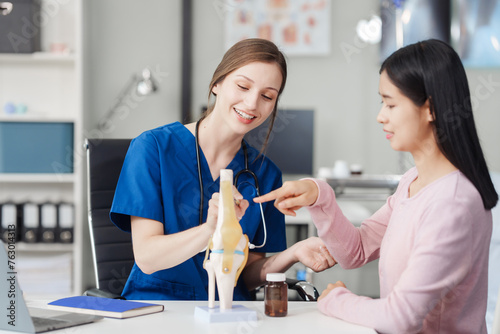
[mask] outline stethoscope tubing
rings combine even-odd
[[[201,163],[199,142],[198,135],[198,131],[201,120],[196,123],[195,132],[195,137],[196,155],[200,193],[199,218],[199,225],[203,224],[203,214],[204,192],[201,169]],[[248,156],[247,147],[246,143],[242,139],[242,147],[244,155],[244,160],[245,168],[240,171],[235,175],[234,180],[234,185],[237,185],[238,180],[241,175],[245,173],[250,174],[254,181],[257,196],[261,197],[260,190],[258,179],[256,175],[253,171],[249,169],[248,160]],[[250,249],[259,248],[263,247],[266,243],[267,239],[267,231],[266,227],[265,218],[263,212],[262,204],[259,203],[261,215],[263,223],[264,231],[264,239],[262,245],[256,246],[250,243],[249,246]]]

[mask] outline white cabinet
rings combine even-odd
[[[61,292],[65,294],[80,294],[82,289],[82,264],[83,186],[83,172],[84,164],[81,156],[83,119],[82,102],[82,0],[48,1],[42,0],[42,10],[39,19],[30,22],[41,31],[41,41],[42,51],[31,54],[0,54],[0,125],[13,124],[25,125],[42,124],[70,124],[72,128],[72,145],[66,149],[64,163],[72,164],[72,172],[59,173],[56,164],[54,171],[32,172],[9,170],[0,172],[0,203],[72,203],[74,207],[74,232],[73,242],[68,244],[56,243],[32,243],[18,242],[16,246],[16,260],[20,267],[19,278],[21,285],[25,282],[38,285],[36,289],[21,286],[27,294],[31,291],[43,291],[44,284],[50,284],[50,279],[44,281],[43,277],[35,278],[35,271],[20,271],[29,264],[42,264],[39,269],[39,275],[54,274],[58,269],[60,275],[68,276],[69,284]],[[20,130],[18,135],[33,141],[33,145],[45,139],[26,130]],[[0,154],[7,154],[1,149],[17,144],[4,137],[0,143]],[[60,267],[55,270],[51,265]],[[29,277],[22,277],[29,272]]]

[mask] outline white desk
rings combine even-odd
[[[264,305],[263,301],[241,302],[234,302],[235,305],[243,305],[257,311],[258,315],[258,320],[222,323],[206,323],[194,317],[195,306],[207,306],[207,301],[151,301],[154,303],[165,304],[164,312],[125,319],[119,319],[105,318],[95,323],[80,326],[57,331],[53,333],[76,333],[81,334],[90,333],[94,334],[105,333],[136,334],[165,333],[210,333],[217,334],[256,333],[263,334],[270,333],[274,334],[279,333],[291,334],[296,333],[313,334],[332,333],[377,333],[372,329],[356,325],[334,318],[326,316],[319,312],[315,302],[289,302],[287,317],[277,318],[269,317],[264,314]],[[28,306],[41,307],[47,303],[38,301],[36,302],[28,302]]]

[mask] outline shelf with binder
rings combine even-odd
[[[40,21],[32,22],[40,30],[41,40],[39,52],[23,54],[0,53],[0,131],[0,204],[9,203],[19,208],[26,203],[33,204],[32,212],[38,212],[39,219],[50,217],[48,231],[54,234],[46,233],[45,241],[39,231],[31,233],[37,237],[28,242],[21,238],[16,243],[20,263],[25,263],[25,269],[20,278],[26,286],[33,282],[32,288],[43,289],[22,289],[30,293],[49,293],[54,285],[49,276],[42,282],[37,282],[38,278],[55,272],[47,266],[52,264],[60,274],[59,278],[65,294],[79,294],[83,291],[82,226],[85,215],[83,208],[83,167],[78,148],[82,146],[83,120],[83,31],[82,27],[83,0],[69,0],[58,2],[42,0]],[[71,204],[73,217],[68,226],[61,227],[61,221],[54,222],[54,206],[58,209],[60,203]],[[20,224],[16,230],[20,235],[27,229]],[[57,232],[68,232],[72,232],[70,238],[63,237]],[[46,204],[48,212],[41,210]],[[36,223],[30,228],[37,229]]]
[[[40,295],[45,293],[66,295],[74,293],[77,288],[75,284],[75,275],[79,272],[74,269],[74,259],[77,254],[73,238],[75,222],[74,207],[73,203],[36,203],[32,202],[20,203],[6,202],[8,203],[0,203],[0,236],[6,243],[13,244],[16,254],[16,266],[19,280],[22,284],[23,292],[34,295]]]
[[[74,240],[74,233],[75,219],[74,204],[65,202],[57,203],[50,202],[38,203],[30,201],[23,203],[18,203],[10,202],[0,203],[0,223],[1,235],[5,242],[21,242],[25,244],[53,245],[56,244],[72,244]]]

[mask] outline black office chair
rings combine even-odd
[[[96,278],[96,289],[86,290],[86,295],[94,295],[112,298],[119,298],[132,268],[134,263],[131,235],[117,228],[109,219],[109,215],[117,183],[126,153],[130,143],[131,139],[87,139],[85,143],[87,151],[88,199],[88,218],[94,267]]]
[[[87,139],[85,144],[87,149],[87,153],[89,209],[89,224],[95,273],[96,273],[96,289],[89,289],[84,293],[88,295],[99,296],[111,298],[122,298],[121,294],[134,263],[131,237],[130,233],[123,232],[114,225],[109,218],[109,214],[113,199],[116,186],[121,170],[122,165],[130,143],[131,139]],[[309,282],[287,279],[287,283],[290,289],[296,290],[299,296],[306,301],[316,301],[319,296],[318,291]]]

